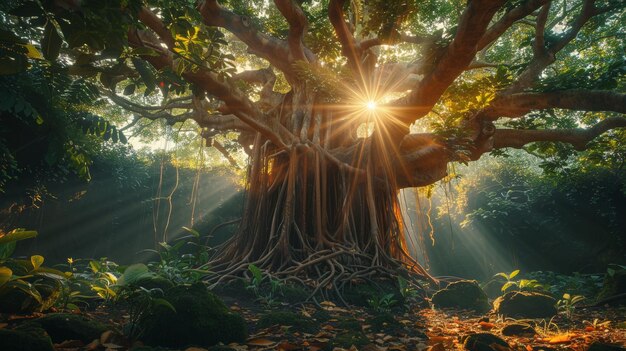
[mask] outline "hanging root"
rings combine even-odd
[[[311,297],[318,295],[332,295],[341,299],[341,292],[347,284],[385,279],[395,280],[400,275],[415,283],[419,280],[435,281],[407,252],[396,190],[384,182],[376,182],[369,168],[364,178],[346,171],[330,162],[317,148],[293,148],[287,152],[278,152],[260,144],[258,139],[247,180],[248,186],[243,217],[236,235],[218,248],[213,260],[209,263],[216,274],[207,279],[211,287],[248,274],[248,267],[253,264],[268,275],[285,283],[290,282],[306,285],[312,289]]]

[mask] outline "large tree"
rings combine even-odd
[[[583,151],[591,140],[601,135],[624,139],[626,103],[623,24],[626,20],[624,4],[621,0],[446,0],[418,1],[278,0],[270,1],[78,0],[23,1],[9,1],[3,14],[6,56],[2,59],[3,71],[28,67],[26,44],[14,39],[19,36],[37,43],[45,58],[72,74],[97,79],[102,94],[140,119],[165,119],[171,123],[194,119],[208,143],[230,157],[219,135],[233,135],[248,155],[247,197],[237,235],[222,247],[212,264],[217,273],[214,283],[242,273],[251,263],[281,278],[313,283],[317,288],[341,289],[342,283],[405,270],[430,280],[428,273],[407,253],[397,194],[401,188],[431,185],[447,176],[450,162],[468,162],[498,149],[523,147],[534,142],[564,143]],[[160,97],[161,104],[141,104],[139,93],[147,97]],[[14,28],[30,28],[28,39]]]

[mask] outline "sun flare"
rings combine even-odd
[[[377,107],[377,105],[375,101],[368,101],[366,104],[366,108],[371,111],[375,110]]]

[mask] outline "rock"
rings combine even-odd
[[[471,334],[465,338],[463,345],[465,350],[474,351],[502,351],[502,347],[509,349],[511,348],[508,343],[502,339],[490,333],[478,333],[476,334]]]
[[[290,331],[297,331],[311,333],[315,333],[317,324],[312,320],[314,319],[293,312],[285,311],[274,311],[262,315],[259,320],[257,326],[260,328],[266,328],[274,325],[291,326]]]
[[[44,329],[50,337],[54,343],[59,343],[68,340],[80,340],[86,344],[91,342],[95,339],[99,339],[102,333],[109,329],[108,326],[81,315],[64,313],[52,313],[38,319],[24,323],[19,329],[37,327]]]
[[[141,339],[147,344],[174,347],[200,346],[204,347],[213,345],[219,342],[227,343],[244,341],[247,335],[247,327],[244,319],[240,316],[231,312],[222,301],[202,284],[198,283],[190,286],[176,286],[170,289],[165,293],[164,298],[175,308],[176,312],[165,306],[158,306],[148,313],[139,322],[139,329],[144,331]]]
[[[619,346],[621,345],[615,344],[609,344],[596,341],[592,343],[591,344],[587,350],[588,351],[626,351],[626,348]]]
[[[494,309],[496,314],[500,314],[505,316],[517,318],[548,318],[557,314],[556,303],[555,299],[547,295],[541,293],[533,292],[513,291],[515,292],[509,292],[498,298],[494,302]]]
[[[525,324],[517,323],[513,323],[505,326],[502,330],[502,335],[507,336],[531,337],[537,334],[534,328],[529,325]]]
[[[149,290],[154,289],[159,289],[164,292],[173,287],[174,285],[170,280],[160,276],[149,276],[151,277],[146,277],[138,279],[134,284]]]
[[[0,350],[5,351],[53,351],[53,345],[48,335],[46,335],[44,331],[40,329],[38,331],[32,330],[16,330],[0,329]]]
[[[490,308],[487,296],[476,281],[458,281],[448,285],[446,288],[438,291],[433,295],[432,300],[435,307],[440,308],[453,308],[474,310],[478,312],[487,312]]]
[[[617,295],[626,293],[626,269],[621,269],[613,272],[613,274],[607,274],[604,280],[602,289],[598,295],[595,301],[601,301],[605,299],[610,298]],[[623,304],[626,302],[626,299],[622,298],[608,302],[607,303],[612,305]]]

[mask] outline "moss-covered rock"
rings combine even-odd
[[[170,347],[203,346],[210,346],[220,342],[226,343],[242,341],[246,339],[247,331],[245,321],[242,317],[229,311],[225,304],[202,284],[195,284],[191,286],[177,286],[170,289],[165,293],[165,299],[175,308],[175,312],[164,306],[158,306],[139,322],[139,326],[143,333],[142,340],[149,345],[158,345]]]
[[[36,330],[16,330],[0,329],[0,350],[5,351],[53,351],[53,345],[50,338],[42,329]]]
[[[531,337],[537,334],[534,328],[527,324],[517,323],[507,324],[504,328],[503,326],[501,333],[505,336],[512,336]]]
[[[290,311],[272,311],[261,316],[257,324],[258,328],[266,328],[273,325],[290,326],[290,331],[297,331],[311,333],[315,332],[317,324],[313,319]]]
[[[626,269],[622,269],[613,272],[612,274],[607,274],[604,280],[603,284],[602,289],[598,295],[596,300],[600,301],[617,295],[626,293]],[[626,299],[621,299],[608,302],[610,304],[622,304],[626,303]]]
[[[27,322],[19,327],[21,329],[26,329],[34,327],[44,329],[51,338],[53,342],[58,343],[68,340],[80,340],[85,343],[89,343],[95,339],[99,339],[102,333],[110,328],[106,325],[88,318],[82,315],[63,313],[53,313],[32,321]]]
[[[497,314],[517,318],[548,318],[557,314],[556,304],[556,300],[550,296],[541,293],[533,292],[513,291],[515,292],[509,292],[498,298],[494,302],[494,309]]]
[[[463,343],[464,349],[471,351],[498,351],[501,349],[498,347],[504,347],[510,350],[510,347],[508,343],[502,339],[490,333],[478,333],[476,334],[470,334],[465,338]]]
[[[279,299],[283,300],[290,303],[300,303],[306,301],[310,294],[310,291],[301,286],[291,284],[287,284],[280,288],[280,294]]]
[[[487,312],[490,308],[487,295],[485,293],[480,287],[476,281],[458,281],[450,284],[445,288],[436,292],[432,297],[432,301],[435,307],[440,308],[453,308],[473,310],[479,312]]]
[[[591,344],[587,350],[588,351],[626,351],[626,348],[625,348],[618,344],[609,344],[596,341]]]
[[[165,292],[166,291],[174,286],[174,285],[170,280],[160,276],[151,276],[149,277],[145,277],[138,280],[134,284],[149,290],[152,289],[159,289]]]

